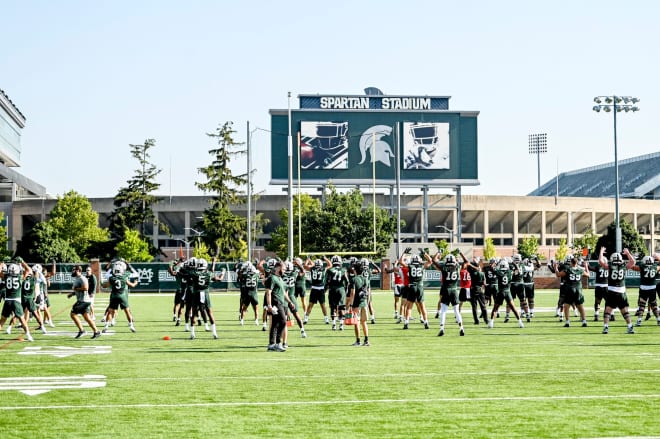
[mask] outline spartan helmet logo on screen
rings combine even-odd
[[[359,140],[359,147],[361,155],[361,160],[358,164],[363,164],[365,161],[368,153],[371,159],[369,163],[376,161],[380,162],[389,167],[391,167],[391,160],[394,156],[391,146],[383,138],[392,134],[392,127],[384,125],[377,125],[371,127],[364,131]]]

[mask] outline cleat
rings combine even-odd
[[[519,328],[524,328],[524,324],[523,324],[522,320],[519,320],[518,325]]]
[[[101,323],[105,323],[106,319],[105,320],[105,315],[103,318],[102,316]]]
[[[436,319],[440,317],[440,312],[436,312],[435,317]]]
[[[336,325],[337,324],[333,323],[331,328],[333,331],[336,330]]]
[[[635,324],[635,326],[640,327],[641,327],[642,323],[642,319],[640,318],[638,318]]]
[[[108,328],[106,327],[100,332],[104,333],[108,333]]]
[[[208,323],[205,323],[205,331],[208,332],[211,330]]]
[[[587,327],[588,325],[586,320],[583,321],[581,326],[583,327]]]
[[[288,344],[287,343],[283,343],[282,346],[285,350],[286,349],[288,348]]]
[[[53,320],[49,320],[48,325],[52,328],[56,327],[55,326],[53,322],[51,321]]]
[[[361,345],[364,346],[368,346],[366,347],[370,346],[370,343],[367,341],[366,341]]]
[[[487,327],[492,329],[493,327],[494,329],[494,321],[492,320],[490,320],[487,325]]]
[[[439,337],[444,336],[444,329],[440,329],[439,333],[438,334]]]
[[[187,322],[185,325],[185,331],[188,332],[190,331],[190,326]]]
[[[460,337],[461,336],[465,336],[465,333],[463,328],[461,328],[459,332]]]
[[[259,326],[259,321],[257,317],[254,322],[255,326]]]
[[[597,314],[594,315],[594,320],[592,321],[597,322],[599,321],[599,315]]]
[[[190,340],[194,340],[195,338],[195,334],[191,332],[190,336]]]
[[[101,332],[99,331],[95,331],[91,338],[91,339],[95,339],[101,337]]]
[[[360,346],[360,341],[355,341],[357,342],[355,342],[350,346]]]
[[[274,344],[270,344],[269,346],[268,344],[267,351],[275,351],[275,346]]]
[[[563,326],[566,327],[570,327],[570,322],[567,321]]]
[[[409,329],[408,328],[408,323],[404,323],[403,328],[405,330]]]
[[[116,322],[114,318],[111,320],[111,326],[115,326],[116,324]]]
[[[400,315],[397,319],[396,324],[399,324],[403,322],[403,320],[401,316]]]
[[[173,322],[177,321],[176,320],[176,315],[173,315],[172,323]]]
[[[26,336],[26,340],[30,342],[33,342],[34,340],[32,336],[30,335],[32,334],[27,334]]]
[[[530,323],[531,321],[531,317],[528,316],[527,318],[527,322]]]
[[[132,323],[129,327],[130,331],[134,333],[136,332],[136,330],[133,324]]]
[[[559,321],[562,322],[564,321],[564,317],[562,316],[560,316]]]
[[[41,334],[47,334],[47,330],[46,329],[43,325],[39,327],[38,330],[39,330],[43,333]]]
[[[301,329],[301,337],[303,338],[307,338],[307,335],[304,329]]]
[[[181,322],[179,318],[177,318],[175,325],[176,326],[180,326]]]
[[[83,331],[79,331],[77,335],[74,337],[77,339],[85,335],[87,333],[84,330]]]
[[[287,349],[283,346],[277,345],[276,344],[273,350],[277,352],[286,352]]]
[[[606,326],[604,326],[602,332],[604,334],[608,334],[609,330],[608,332],[608,327]]]
[[[631,326],[632,327],[628,327],[626,333],[629,334],[634,334],[635,332],[633,327]]]
[[[500,318],[500,313],[501,312],[497,311],[496,316],[496,318]]]
[[[213,333],[213,337],[214,339],[218,339],[218,334],[217,333]]]
[[[344,329],[344,325],[343,320],[340,324],[339,329],[341,331],[345,330]]]
[[[376,317],[372,317],[371,320],[371,324],[375,324],[376,323],[375,318]]]
[[[424,322],[424,326],[425,330],[431,329],[430,328],[428,322]]]
[[[303,320],[303,324],[307,324],[308,322],[308,317],[309,316],[305,315]]]
[[[647,313],[645,319],[645,321],[648,321],[651,317],[651,313]]]
[[[6,329],[6,334],[11,334],[12,327],[10,326],[12,325],[8,325]]]
[[[262,326],[262,331],[266,331],[267,329],[267,325],[265,322]]]
[[[610,317],[610,321],[615,321],[615,317],[614,314],[611,314]]]
[[[242,319],[239,320],[240,326],[244,326],[244,320]]]
[[[326,315],[324,319],[326,325],[329,324],[329,319]]]
[[[508,323],[510,319],[509,317],[505,317],[504,322],[504,323]]]

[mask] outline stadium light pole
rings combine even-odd
[[[292,121],[291,116],[291,93],[289,90],[288,95],[288,259],[293,262],[293,181],[292,183],[293,165],[292,127],[291,125]]]
[[[540,173],[540,153],[547,153],[547,136],[546,132],[541,134],[529,134],[529,154],[536,154],[537,158],[537,190],[540,189],[540,180],[541,182]]]
[[[640,109],[635,105],[640,101],[637,97],[612,95],[610,96],[595,96],[594,101],[597,105],[593,106],[593,111],[597,112],[604,111],[613,113],[614,156],[615,180],[615,250],[620,253],[622,250],[622,240],[620,224],[619,197],[619,178],[618,161],[617,138],[617,113],[622,111],[629,112],[629,111],[636,112]]]

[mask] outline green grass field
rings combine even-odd
[[[196,340],[190,340],[183,327],[172,324],[172,294],[132,295],[130,299],[138,333],[130,333],[123,314],[119,315],[114,332],[97,340],[72,338],[77,333],[68,315],[73,300],[53,293],[51,298],[56,327],[47,335],[34,331],[35,343],[19,342],[20,329],[0,333],[0,432],[2,438],[141,437],[284,437],[331,438],[350,437],[403,438],[432,437],[489,438],[648,437],[658,433],[657,410],[660,405],[660,329],[652,318],[630,336],[619,313],[608,335],[601,334],[602,324],[593,322],[593,290],[586,291],[589,326],[564,328],[551,310],[556,301],[557,291],[537,291],[536,319],[523,330],[498,318],[494,329],[473,325],[468,303],[463,311],[467,335],[460,338],[453,316],[448,316],[447,336],[437,337],[439,324],[430,311],[431,330],[416,322],[406,332],[393,318],[393,301],[391,292],[374,292],[378,323],[370,326],[370,347],[353,347],[353,328],[332,332],[316,306],[307,327],[308,338],[302,339],[297,328],[292,328],[287,353],[266,352],[267,335],[249,319],[242,328],[237,319],[238,294],[215,294],[212,299],[219,328],[219,340],[198,328]],[[427,303],[434,311],[438,292],[427,290]],[[107,303],[108,294],[97,295],[97,311]],[[636,304],[637,291],[629,291],[630,304]]]

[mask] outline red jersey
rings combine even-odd
[[[464,288],[467,289],[471,288],[471,277],[467,269],[461,269],[460,271],[460,275],[459,284],[460,288]]]

